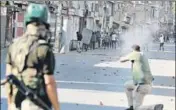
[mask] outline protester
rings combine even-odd
[[[164,51],[164,35],[162,33],[159,39],[160,43],[159,51],[160,50]]]
[[[131,53],[124,57],[120,58],[120,61],[123,62],[131,61],[132,64],[131,69],[132,67],[132,72],[133,80],[129,81],[128,80],[125,84],[125,89],[128,101],[129,108],[125,110],[163,110],[163,104],[159,104],[147,106],[142,106],[143,101],[145,96],[151,92],[152,86],[153,76],[152,76],[148,61],[144,54],[140,51],[140,47],[139,45],[135,45],[133,46],[133,50]]]
[[[118,34],[114,33],[112,35],[112,48],[115,48],[116,50],[117,44],[116,46],[117,42],[117,35]]]
[[[80,32],[77,32],[77,42],[78,40],[77,45],[77,51],[80,52],[81,52],[82,42],[82,36]]]
[[[98,45],[98,48],[102,47],[101,46],[101,35],[99,31],[96,32],[96,33]]]
[[[95,49],[96,37],[96,33],[94,31],[92,34],[90,45],[91,49],[95,50],[93,49]]]

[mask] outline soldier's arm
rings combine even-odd
[[[48,51],[45,58],[45,62],[43,63],[45,63],[43,68],[44,76],[45,83],[46,87],[46,91],[49,98],[53,106],[54,110],[60,110],[60,107],[58,99],[57,90],[56,82],[53,74],[54,74],[55,61],[54,54],[50,51]]]
[[[44,77],[45,81],[47,94],[53,106],[54,110],[60,110],[60,107],[58,99],[57,90],[56,83],[53,75],[45,75]]]

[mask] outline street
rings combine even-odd
[[[57,82],[59,97],[61,104],[61,110],[124,110],[128,105],[125,93],[123,84],[128,80],[132,79],[131,72],[130,63],[121,63],[118,61],[120,56],[119,49],[97,49],[95,50],[90,50],[86,52],[78,53],[75,51],[65,54],[59,54],[61,55],[56,54],[56,63],[55,78]],[[175,44],[166,44],[165,52],[158,52],[159,44],[149,46],[149,52],[144,52],[149,59],[150,66],[155,79],[153,83],[153,88],[152,93],[146,96],[143,105],[151,105],[160,103],[164,104],[164,110],[175,110]],[[6,50],[2,50],[1,55],[1,81],[4,77],[5,69],[5,58]],[[6,110],[7,106],[5,92],[3,85],[1,88],[1,109]]]

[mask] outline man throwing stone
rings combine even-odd
[[[151,92],[152,86],[153,77],[150,70],[149,64],[147,59],[144,55],[144,54],[140,52],[140,46],[138,45],[133,45],[133,52],[132,52],[128,55],[126,57],[122,57],[120,60],[120,62],[132,61],[132,70],[133,80],[129,81],[125,83],[126,93],[128,100],[128,102],[129,108],[125,110],[163,110],[163,104],[159,104],[148,106],[142,106],[143,101],[145,96]]]

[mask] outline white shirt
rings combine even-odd
[[[164,43],[164,36],[163,36],[159,38],[160,42],[160,43]]]
[[[116,34],[113,34],[112,36],[112,40],[116,40]]]

